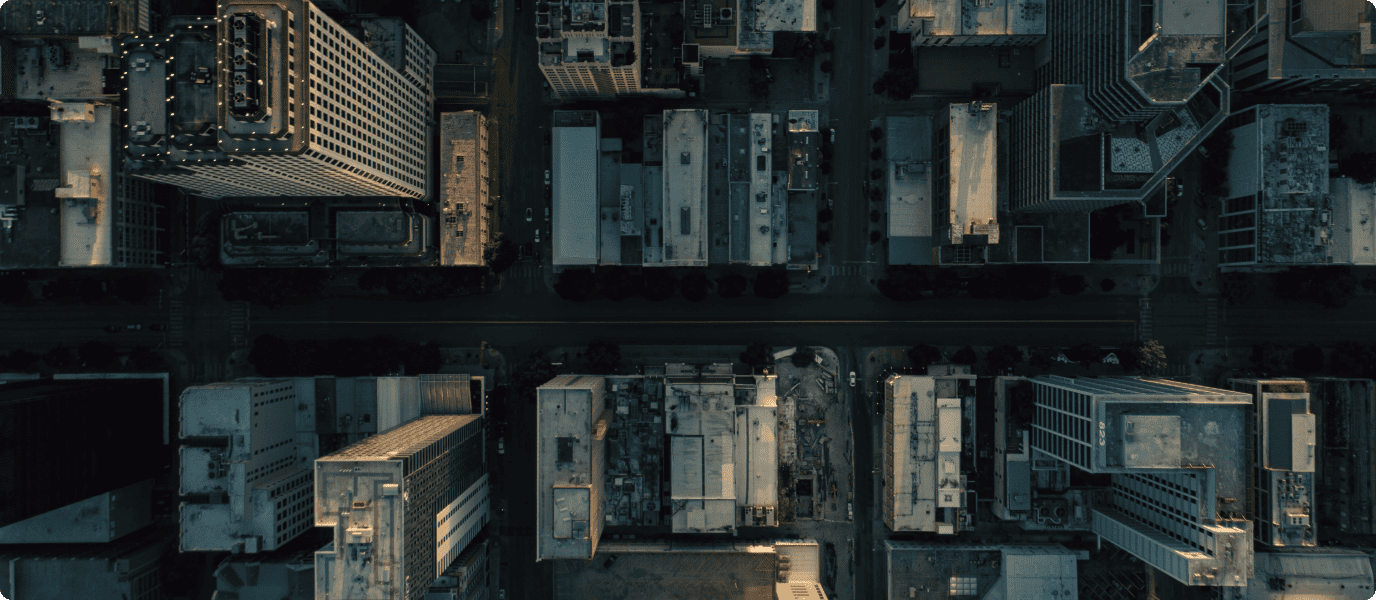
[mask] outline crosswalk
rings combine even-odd
[[[248,347],[248,337],[250,313],[249,308],[249,302],[230,302],[230,335],[233,349],[242,349]]]
[[[1189,258],[1171,258],[1163,260],[1161,264],[1161,277],[1167,277],[1188,276],[1190,272]]]
[[[1218,335],[1219,323],[1222,311],[1220,299],[1217,297],[1211,297],[1207,299],[1206,310],[1206,344],[1211,347],[1218,345]]]
[[[1144,340],[1148,340],[1152,339],[1152,310],[1149,298],[1143,297],[1139,299],[1139,339]]]
[[[184,301],[180,298],[171,298],[169,305],[169,319],[166,336],[166,341],[169,348],[181,348],[184,342]]]
[[[866,275],[868,272],[868,265],[830,265],[830,275]]]
[[[516,263],[501,274],[505,277],[519,279],[540,279],[543,275],[543,270],[540,264],[533,263]]]

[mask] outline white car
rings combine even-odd
[[[533,209],[527,207],[525,214],[525,218],[527,222],[531,222],[533,219]]]
[[[856,373],[852,371],[849,374],[849,384],[851,387],[855,387],[857,378],[856,377]]]
[[[544,184],[547,186],[551,184],[551,171],[547,169],[544,172]]]
[[[498,441],[498,453],[500,454],[504,454],[504,438],[499,438]]]
[[[540,243],[541,239],[540,238],[540,231],[538,228],[535,231],[534,243]]]

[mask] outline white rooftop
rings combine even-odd
[[[706,204],[708,160],[707,153],[707,134],[708,112],[704,110],[682,109],[664,111],[663,168],[664,193],[663,198],[663,214],[660,227],[663,251],[662,266],[706,266],[708,253]]]
[[[748,10],[752,4],[756,13],[755,22],[758,30],[771,32],[779,31],[798,32],[811,32],[817,29],[816,18],[817,0],[741,0],[741,10]]]
[[[591,126],[560,126],[556,123],[552,135],[552,228],[553,264],[558,266],[573,265],[595,265],[598,261],[598,169],[600,126],[596,122]]]
[[[953,104],[949,108],[950,197],[949,218],[951,244],[960,244],[964,235],[989,235],[989,243],[998,243],[998,232],[996,220],[997,186],[996,166],[997,160],[997,145],[996,141],[998,112],[996,104],[977,103]]]
[[[91,119],[68,119],[60,123],[60,173],[62,184],[56,191],[61,204],[61,258],[58,266],[109,266],[113,261],[114,231],[113,196],[117,181],[112,160],[113,127],[112,106],[106,104],[64,103],[64,112],[88,113]]]
[[[909,9],[909,18],[931,20],[923,34],[931,36],[980,35],[1044,35],[1046,31],[1046,0],[912,0]]]
[[[537,559],[591,558],[595,551],[602,522],[602,465],[607,422],[603,396],[605,379],[601,377],[561,375],[538,388],[537,455]]]

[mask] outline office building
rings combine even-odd
[[[307,377],[267,379],[251,378],[187,388],[181,396],[181,493],[188,498],[180,505],[181,551],[227,551],[258,554],[278,550],[313,527],[312,504],[314,477],[309,464],[317,458],[429,414],[464,414],[481,411],[483,378],[464,375],[421,375],[404,377]]]
[[[1112,474],[1112,504],[1092,509],[1093,532],[1186,585],[1244,586],[1252,571],[1252,524],[1245,516],[1247,452],[1234,436],[1245,428],[1250,395],[1161,379],[1123,378],[1073,378],[1046,376],[1031,379],[1036,391],[1036,411],[1032,432],[1032,448],[1090,473]]]
[[[163,558],[169,549],[172,532],[162,526],[154,526],[115,541],[104,543],[48,543],[16,546],[0,544],[0,564],[7,566],[4,575],[0,575],[0,596],[15,600],[69,600],[73,598],[118,598],[122,600],[159,600],[167,596],[162,586],[166,573],[162,571]]]
[[[939,376],[918,376],[892,375],[885,381],[882,471],[882,507],[884,524],[893,532],[959,533],[965,523],[967,512],[973,511],[966,499],[966,477],[962,470],[961,459],[963,424],[962,401],[973,400],[975,376],[964,369],[964,373]]]
[[[453,561],[449,567],[431,586],[424,597],[424,600],[486,600],[489,596],[488,591],[492,582],[490,573],[488,541],[485,536],[480,535]]]
[[[109,39],[127,35],[137,35],[151,30],[154,16],[148,2],[137,0],[65,0],[59,5],[43,0],[9,0],[0,9],[0,33],[12,39],[76,38],[80,37]]]
[[[664,543],[607,541],[600,545],[597,555],[591,560],[561,560],[554,564],[553,600],[578,600],[592,593],[601,598],[673,598],[677,600],[826,600],[822,588],[824,563],[820,543],[810,539],[769,540],[763,539],[731,543],[685,542]]]
[[[1256,565],[1254,577],[1245,588],[1226,588],[1220,596],[1221,600],[1283,600],[1301,597],[1316,600],[1368,600],[1373,593],[1373,568],[1371,555],[1356,550],[1332,548],[1315,548],[1311,549],[1271,552],[1257,552],[1255,556]]]
[[[704,267],[708,265],[707,202],[708,174],[707,138],[708,110],[678,109],[663,111],[663,151],[662,168],[663,176],[662,211],[658,225],[649,233],[660,241],[658,252],[646,252],[644,266],[683,267]]]
[[[1165,179],[1202,140],[1208,137],[1229,113],[1230,93],[1219,74],[1225,61],[1225,1],[1157,3],[1149,17],[1121,2],[1079,1],[1046,3],[1049,60],[1037,69],[1041,90],[1014,107],[1010,131],[1010,209],[1031,212],[1089,211],[1147,199],[1160,191]]]
[[[934,223],[939,225],[934,233],[938,244],[937,258],[941,264],[983,263],[987,260],[984,250],[987,245],[999,243],[999,227],[996,214],[997,204],[997,148],[998,112],[996,103],[971,102],[967,104],[953,104],[949,106],[948,117],[937,129],[935,139]]]
[[[170,462],[168,453],[166,376],[116,377],[88,376],[82,379],[42,379],[0,384],[0,434],[7,442],[0,450],[0,544],[110,542],[147,526],[151,521],[151,483]]]
[[[1335,264],[1376,264],[1376,237],[1369,225],[1372,202],[1357,195],[1349,196],[1350,203],[1340,203],[1331,191],[1328,174],[1329,110],[1326,105],[1255,105],[1231,115],[1221,127],[1231,141],[1224,194],[1217,227],[1219,262],[1221,270],[1279,269],[1292,266]]]
[[[492,240],[491,224],[495,211],[491,198],[491,177],[489,159],[489,121],[483,114],[473,111],[441,114],[440,166],[442,181],[440,193],[440,266],[486,266],[485,251]]]
[[[1311,413],[1307,382],[1300,379],[1275,379],[1271,380],[1233,379],[1229,383],[1233,390],[1251,394],[1253,401],[1248,445],[1254,449],[1253,506],[1249,512],[1255,515],[1254,531],[1257,541],[1275,548],[1311,547],[1316,545],[1315,521],[1312,507],[1316,505],[1314,471],[1317,451],[1315,415]]]
[[[808,33],[817,31],[817,0],[685,0],[684,13],[686,24],[682,61],[694,75],[701,75],[701,59],[745,57],[753,55],[769,55],[775,52],[777,33]]]
[[[219,262],[225,267],[276,267],[341,266],[364,267],[439,266],[441,262],[440,242],[436,240],[435,223],[428,215],[415,211],[408,201],[391,198],[328,198],[292,197],[268,205],[240,204],[241,209],[223,213],[219,221]]]
[[[889,599],[907,598],[923,600],[939,600],[954,597],[970,597],[975,600],[996,600],[1006,598],[1029,600],[1077,600],[1079,593],[1077,560],[1088,559],[1088,553],[1072,551],[1058,545],[952,545],[883,540],[887,595]]]
[[[597,0],[591,1],[553,0],[540,3],[537,8],[537,39],[540,68],[556,97],[563,99],[612,99],[618,96],[638,94],[642,91],[641,57],[646,51],[641,42],[640,2],[621,0]]]
[[[1045,37],[1048,0],[996,0],[981,2],[968,2],[961,0],[903,0],[897,12],[894,31],[912,34],[913,46],[951,47],[960,46],[1034,46]]]
[[[731,262],[762,266],[785,263],[788,246],[787,209],[785,205],[787,194],[774,194],[772,115],[768,113],[726,114],[729,199],[731,210],[731,231],[730,240]]]
[[[536,561],[551,559],[591,559],[596,551],[604,521],[604,469],[608,412],[604,402],[605,382],[603,377],[560,375],[537,389],[537,503]]]
[[[315,548],[300,550],[292,549],[309,542],[312,534],[308,533],[286,548],[269,553],[255,554],[230,554],[214,569],[215,591],[212,600],[231,598],[238,600],[313,600],[315,596],[314,557]]]
[[[129,38],[123,58],[127,139],[124,169],[128,175],[183,187],[192,193],[209,197],[280,196],[384,196],[417,199],[431,199],[428,156],[434,53],[409,28],[402,60],[408,68],[399,71],[308,0],[285,0],[261,3],[222,2],[215,21],[186,21],[162,36]]]
[[[1278,94],[1309,91],[1326,92],[1354,91],[1368,93],[1376,89],[1376,71],[1370,63],[1376,53],[1376,41],[1372,37],[1373,16],[1368,10],[1368,2],[1305,2],[1301,0],[1265,0],[1238,6],[1249,37],[1231,44],[1231,84],[1236,92]]]
[[[932,120],[929,116],[890,116],[885,119],[886,190],[888,255],[888,265],[934,265],[933,248],[933,237]]]
[[[590,266],[598,264],[598,241],[599,237],[598,212],[601,175],[599,171],[599,154],[601,134],[600,117],[596,111],[556,111],[553,116],[551,187],[553,210],[551,229],[552,260],[555,267],[574,266]]]
[[[1319,377],[1307,379],[1311,410],[1316,416],[1318,431],[1316,436],[1319,446],[1315,464],[1316,496],[1314,516],[1317,521],[1316,528],[1321,540],[1338,541],[1349,539],[1353,535],[1376,535],[1376,471],[1373,467],[1373,454],[1376,450],[1376,430],[1364,425],[1376,419],[1376,394],[1371,380]]]
[[[483,423],[479,414],[430,414],[371,437],[315,461],[314,526],[333,528],[335,540],[316,553],[316,599],[321,600],[336,598],[381,597],[420,600],[488,523],[490,510]]]

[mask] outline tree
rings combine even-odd
[[[915,369],[924,373],[929,365],[938,361],[942,358],[940,351],[936,347],[926,344],[919,344],[907,350],[907,356]]]
[[[835,48],[835,42],[829,38],[823,40],[822,45],[822,50],[828,53],[834,52]]]
[[[1055,285],[1062,295],[1077,295],[1084,292],[1088,289],[1088,284],[1084,276],[1080,275],[1064,275],[1055,279]]]
[[[750,70],[755,71],[763,71],[767,65],[767,61],[762,55],[754,54],[749,57],[748,62]]]
[[[819,211],[817,219],[819,223],[825,223],[829,222],[834,219],[834,214],[832,208],[825,208]]]
[[[914,68],[907,67],[903,68],[892,68],[885,72],[875,84],[876,89],[887,94],[892,100],[907,100],[918,91],[919,84],[918,71]],[[883,46],[878,44],[877,48]],[[882,36],[879,40],[883,40]]]
[[[877,50],[884,48],[886,41],[883,36],[877,36],[874,41],[874,48]],[[878,84],[876,82],[876,87]]]
[[[1001,375],[1010,372],[1015,368],[1017,364],[1023,361],[1023,352],[1017,346],[1007,345],[993,347],[985,354],[985,360],[990,370],[996,375]]]
[[[1287,370],[1291,356],[1282,345],[1272,342],[1265,342],[1253,346],[1249,359],[1256,368],[1264,373],[1271,373],[1278,374]]]
[[[815,361],[816,353],[812,347],[808,346],[798,346],[790,357],[791,362],[796,368],[805,369]]]
[[[598,340],[591,341],[584,351],[583,356],[588,365],[589,370],[595,374],[613,374],[619,368],[621,361],[621,352],[618,344],[607,340]]]
[[[79,282],[78,287],[80,298],[83,303],[93,303],[99,301],[105,297],[105,292],[103,288],[103,282],[92,279],[84,279]]]
[[[271,308],[275,308],[291,298],[319,293],[330,276],[327,270],[306,268],[251,268],[226,270],[217,285],[222,297],[228,301],[244,301],[255,302]]]
[[[878,180],[884,177],[884,170],[879,168],[875,168],[870,172],[870,176],[871,180]]]
[[[1298,370],[1308,373],[1317,373],[1324,370],[1325,362],[1325,357],[1324,350],[1316,344],[1311,343],[1299,347],[1294,350],[1291,356],[1293,366]]]
[[[883,158],[883,149],[880,147],[875,147],[870,151],[870,156],[871,160],[878,161]]]
[[[14,350],[4,357],[4,366],[9,370],[19,372],[23,372],[31,370],[41,358],[38,355],[25,350]]]
[[[402,360],[407,374],[413,375],[438,373],[444,362],[443,356],[438,345],[432,342],[425,342],[420,344],[409,344],[402,352]]]
[[[70,368],[76,364],[76,356],[70,349],[60,345],[42,354],[42,360],[47,367],[54,370],[62,370]]]
[[[0,301],[13,304],[23,302],[28,296],[28,287],[29,283],[26,277],[15,272],[0,275]]]
[[[1067,357],[1078,362],[1086,368],[1090,368],[1094,364],[1098,363],[1104,358],[1104,351],[1100,346],[1086,342],[1066,351]]]
[[[966,346],[955,352],[952,357],[952,361],[956,364],[960,364],[964,365],[973,366],[978,363],[978,353],[970,346]]]
[[[834,68],[831,60],[823,60],[819,66],[819,70],[823,73],[832,73]]]
[[[876,126],[871,129],[869,133],[872,140],[876,142],[880,141],[884,136],[884,132],[883,128]]]
[[[690,301],[696,302],[704,300],[709,290],[709,282],[705,273],[699,270],[694,270],[684,277],[680,282],[680,291],[684,298]]]
[[[723,298],[734,298],[742,296],[748,284],[748,279],[743,275],[736,273],[729,273],[719,277],[716,282],[719,295]]]
[[[794,49],[797,58],[801,61],[805,62],[813,60],[816,56],[817,48],[816,34],[807,34],[800,37]]]
[[[1036,347],[1031,350],[1028,361],[1029,366],[1038,369],[1045,370],[1050,368],[1055,365],[1059,350],[1047,347]]]
[[[292,370],[288,364],[291,359],[291,343],[277,336],[270,334],[264,334],[255,338],[247,360],[255,368],[259,375],[266,377],[274,377],[286,375]]]
[[[1287,301],[1304,300],[1316,302],[1328,308],[1340,308],[1346,305],[1356,291],[1357,282],[1350,269],[1344,266],[1335,267],[1294,267],[1275,275],[1275,288],[1277,296]]]
[[[1139,346],[1140,365],[1144,373],[1156,375],[1164,373],[1168,365],[1165,350],[1161,343],[1155,340],[1147,340]]]
[[[593,273],[587,269],[566,269],[560,273],[560,277],[553,288],[562,299],[581,302],[589,299],[596,288],[596,283]]]
[[[504,235],[499,235],[495,243],[488,245],[484,250],[484,259],[493,274],[500,274],[512,266],[517,259],[518,255],[516,244],[507,239]]]
[[[78,356],[81,366],[88,369],[99,370],[107,369],[119,357],[116,349],[110,344],[99,341],[89,341],[78,347]]]
[[[883,27],[886,23],[886,19],[882,16],[877,16],[874,24],[874,28],[879,29]]]
[[[741,362],[752,367],[757,367],[766,366],[773,363],[773,357],[770,346],[762,343],[749,344],[739,357]]]
[[[598,271],[598,286],[604,297],[614,301],[621,301],[636,295],[640,290],[640,283],[639,278],[632,274],[627,268],[618,266],[604,267]]]
[[[754,286],[755,294],[759,298],[775,299],[785,295],[789,290],[789,283],[786,271],[779,269],[762,270],[756,277]]]
[[[470,14],[472,19],[481,22],[489,19],[494,15],[490,0],[472,0],[470,7]]]
[[[145,346],[138,346],[131,349],[128,354],[126,364],[126,369],[135,372],[156,372],[166,370],[166,364],[162,355],[158,352]]]
[[[685,19],[681,13],[675,12],[666,19],[663,28],[670,38],[670,45],[676,47],[681,45],[686,28],[686,24]]]
[[[817,234],[817,243],[820,245],[825,245],[831,241],[831,235],[829,230],[825,229],[818,229]]]
[[[677,281],[672,273],[665,269],[653,269],[648,271],[643,275],[641,285],[642,293],[646,299],[653,301],[663,301],[673,296],[677,287]]]
[[[926,274],[920,267],[910,266],[891,266],[886,269],[885,278],[876,283],[880,293],[891,300],[908,301],[919,299],[923,297],[923,293],[929,290],[931,286]]]
[[[1116,282],[1114,279],[1106,277],[1099,283],[1101,290],[1105,292],[1109,292],[1113,291],[1116,287]]]
[[[1221,295],[1229,305],[1238,305],[1246,303],[1256,295],[1258,287],[1258,276],[1253,274],[1233,272],[1220,274]]]
[[[113,282],[114,291],[115,295],[129,303],[140,303],[148,296],[149,292],[148,280],[141,276],[125,276]]]
[[[1358,183],[1367,184],[1376,182],[1376,153],[1368,152],[1356,152],[1341,160],[1339,167],[1339,173],[1343,176],[1349,177]]]
[[[454,267],[430,267],[426,268],[404,268],[394,269],[389,274],[387,285],[389,293],[402,297],[411,302],[431,301],[441,299],[457,291],[464,283],[464,276]],[[480,276],[474,274],[469,277],[474,280],[480,280]]]
[[[1048,296],[1051,288],[1051,274],[1047,268],[1035,265],[1016,265],[1009,272],[1008,283],[1015,292],[1017,298],[1024,300],[1039,300]]]
[[[873,223],[878,223],[880,220],[882,215],[878,209],[872,209],[869,214],[869,220]]]
[[[1344,341],[1335,344],[1330,361],[1331,370],[1336,374],[1345,377],[1355,377],[1368,378],[1376,373],[1376,352],[1369,345],[1353,341]]]

